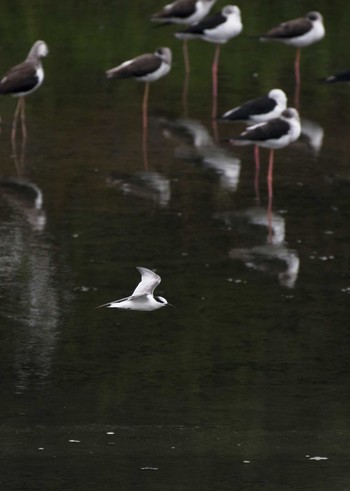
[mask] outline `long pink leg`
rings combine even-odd
[[[300,69],[300,65],[301,49],[297,48],[296,54],[295,65],[295,84],[294,103],[295,107],[299,110],[300,102],[300,88],[301,82]]]
[[[27,136],[26,122],[25,117],[25,99],[23,96],[22,100],[23,98],[21,109],[21,120],[22,136],[23,140],[26,140]]]
[[[273,193],[273,173],[274,153],[274,149],[272,148],[271,147],[269,156],[268,173],[267,177],[268,189],[268,199],[272,201]]]
[[[213,63],[212,68],[212,78],[213,96],[213,100],[212,117],[214,120],[217,116],[217,107],[218,87],[218,83],[217,78],[218,68],[220,53],[220,44],[217,44],[216,46]]]
[[[190,65],[188,47],[188,40],[184,40],[183,43],[183,53],[185,69],[186,74],[189,74],[190,72]]]
[[[296,85],[300,85],[300,62],[301,48],[297,48],[296,52],[295,65],[295,79]]]
[[[142,106],[143,122],[143,129],[146,129],[148,125],[148,108],[149,88],[149,82],[146,82],[145,87],[143,102]]]
[[[258,145],[255,145],[254,148],[255,171],[254,188],[255,188],[256,198],[259,203],[260,200],[259,185],[260,165],[260,154]]]
[[[17,127],[17,123],[20,112],[21,114],[21,109],[23,101],[23,97],[20,97],[17,104],[14,116],[12,128],[11,137],[12,145],[14,149],[15,147],[16,133]]]
[[[142,149],[144,165],[145,170],[149,169],[148,168],[148,110],[149,88],[149,82],[146,82],[142,106],[143,133],[142,134]]]

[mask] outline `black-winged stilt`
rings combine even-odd
[[[220,12],[206,18],[182,31],[176,33],[175,36],[180,39],[201,39],[206,41],[215,43],[216,47],[212,69],[213,91],[213,109],[212,113],[213,118],[216,118],[216,103],[218,91],[217,88],[217,75],[221,44],[225,44],[228,40],[237,36],[241,33],[243,27],[241,19],[241,12],[238,6],[232,5],[227,5]]]
[[[146,82],[142,106],[143,110],[143,127],[147,128],[147,115],[149,91],[149,83],[167,75],[171,68],[172,58],[172,53],[170,49],[166,47],[162,47],[157,49],[154,53],[147,53],[126,61],[114,68],[107,70],[106,73],[107,78],[112,79],[116,79],[133,78],[139,81]]]
[[[261,41],[272,40],[279,41],[283,43],[297,48],[295,62],[295,76],[296,84],[300,86],[300,49],[321,40],[325,35],[325,30],[322,16],[318,11],[313,11],[308,13],[303,17],[284,22],[266,32],[264,35],[259,36]]]
[[[13,144],[15,139],[17,122],[19,115],[21,115],[22,127],[22,133],[24,140],[26,137],[25,114],[25,101],[24,97],[38,89],[44,80],[44,73],[41,58],[47,56],[48,52],[48,47],[44,41],[39,40],[35,42],[24,62],[14,66],[7,71],[0,81],[0,94],[10,94],[15,97],[19,97],[13,121],[12,138]]]
[[[224,113],[219,119],[219,121],[243,121],[249,124],[255,124],[264,122],[279,117],[286,108],[287,106],[287,97],[284,91],[280,89],[271,89],[266,95],[253,99],[249,100],[238,106]],[[254,185],[257,198],[259,200],[259,172],[260,166],[259,147],[256,143],[254,146],[255,172],[255,176]]]
[[[217,0],[176,0],[173,2],[166,5],[158,12],[151,16],[151,21],[156,22],[160,25],[177,24],[189,26],[199,22],[208,14],[210,10]],[[187,38],[183,40],[183,53],[186,73],[189,73],[190,69]]]
[[[242,133],[239,136],[230,138],[229,141],[234,145],[246,145],[251,144],[270,149],[268,171],[267,182],[268,180],[268,193],[269,201],[272,201],[274,150],[285,147],[299,138],[301,131],[300,119],[298,111],[294,108],[287,108],[282,113],[280,117],[273,119],[269,121],[250,126]]]

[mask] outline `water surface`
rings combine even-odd
[[[220,64],[218,109],[219,113],[275,87],[283,88],[294,105],[293,48],[257,42],[249,37],[281,21],[318,8],[326,18],[327,38],[302,52],[302,82],[299,101],[304,133],[298,142],[276,153],[273,203],[268,216],[266,184],[267,153],[263,151],[259,201],[254,190],[254,168],[252,148],[229,148],[221,140],[243,129],[243,125],[212,125],[210,68],[214,47],[198,41],[190,44],[192,69],[185,101],[181,44],[172,37],[173,28],[151,29],[147,17],[161,6],[154,0],[145,5],[141,2],[36,2],[5,1],[1,18],[1,66],[3,71],[24,58],[33,41],[42,38],[49,44],[50,54],[44,61],[46,76],[43,87],[27,99],[28,139],[22,153],[20,132],[16,149],[11,148],[10,127],[16,100],[2,97],[0,225],[1,325],[1,424],[2,488],[12,490],[128,489],[211,490],[342,490],[349,488],[348,441],[350,433],[349,356],[349,144],[348,87],[322,85],[317,80],[335,71],[349,68],[344,46],[347,42],[346,2],[270,2],[268,11],[261,1],[241,5],[245,34],[223,47]],[[170,46],[174,52],[173,72],[151,87],[147,140],[143,139],[141,120],[142,83],[105,80],[104,71],[126,59],[159,46]],[[132,292],[139,278],[136,265],[155,269],[163,279],[157,291],[177,307],[144,314],[98,309],[94,307]]]

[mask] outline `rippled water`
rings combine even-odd
[[[294,104],[293,48],[259,43],[249,37],[279,21],[318,8],[326,18],[327,38],[302,53],[302,81],[300,99],[303,134],[297,143],[276,153],[273,207],[268,211],[266,183],[267,152],[261,151],[263,161],[257,200],[252,148],[232,148],[221,141],[243,129],[243,125],[212,125],[210,68],[214,47],[200,42],[189,43],[192,68],[189,81],[184,78],[181,44],[171,37],[173,29],[152,29],[146,18],[161,5],[154,0],[147,5],[140,2],[65,2],[49,5],[45,2],[4,2],[2,18],[1,70],[23,59],[35,39],[45,38],[51,51],[44,63],[46,76],[43,86],[27,100],[27,143],[22,149],[19,131],[16,150],[11,147],[10,126],[16,101],[8,96],[1,99],[2,131],[0,137],[1,172],[0,195],[1,356],[0,361],[2,490],[134,489],[209,490],[241,489],[343,491],[349,487],[348,438],[350,434],[349,357],[349,157],[348,86],[323,86],[317,80],[335,71],[350,68],[343,45],[347,43],[346,4],[269,2],[269,12],[260,0],[241,6],[246,35],[223,47],[220,62],[218,112],[281,86]],[[104,71],[132,56],[167,44],[174,49],[174,65],[170,75],[151,86],[148,133],[143,135],[141,120],[142,83],[105,80]],[[94,307],[132,292],[139,279],[136,265],[155,269],[163,279],[156,291],[177,307],[150,313],[117,312]]]

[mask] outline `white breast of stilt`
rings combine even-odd
[[[318,19],[313,22],[311,29],[306,33],[304,35],[289,39],[282,40],[287,44],[299,48],[305,47],[310,45],[322,39],[325,35],[325,29],[323,23],[321,19]]]
[[[199,0],[196,4],[195,12],[189,17],[188,18],[183,20],[182,24],[190,24],[190,25],[198,22],[202,20],[209,12],[214,2],[215,1],[207,1]]]
[[[283,135],[278,138],[272,139],[268,139],[264,142],[258,143],[258,145],[262,147],[269,148],[277,149],[282,148],[297,140],[301,133],[301,129],[300,120],[297,112],[296,115],[287,119],[281,118],[288,122],[289,128],[287,132]]]
[[[155,81],[169,73],[171,67],[170,64],[163,61],[157,70],[154,71],[146,75],[139,77],[137,77],[137,80],[146,82],[150,82]]]
[[[208,41],[221,44],[225,43],[230,39],[240,34],[243,28],[242,24],[241,19],[240,9],[236,6],[228,6],[223,9],[223,13],[227,9],[232,9],[226,16],[226,22],[223,23],[212,29],[208,29],[204,30],[203,38]]]

